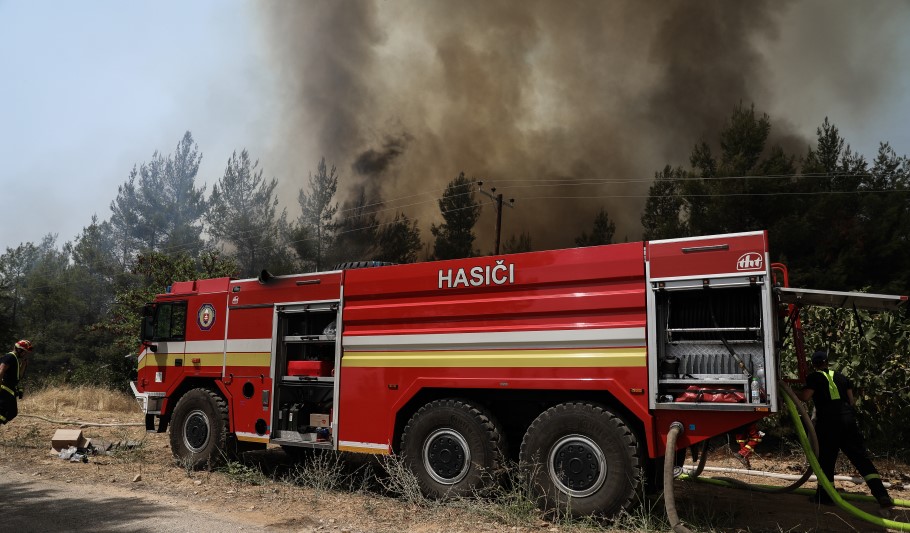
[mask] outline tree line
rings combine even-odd
[[[323,270],[348,260],[374,260],[401,263],[481,255],[474,230],[483,206],[476,196],[476,183],[462,172],[450,180],[438,199],[439,217],[425,237],[405,211],[385,209],[383,200],[355,187],[342,203],[336,198],[341,177],[335,166],[321,159],[299,189],[294,214],[279,206],[276,178],[266,178],[262,166],[245,150],[234,152],[209,193],[197,181],[202,154],[188,131],[170,155],[154,152],[150,160],[133,167],[113,198],[108,219],[94,217],[73,240],[60,244],[55,234],[8,249],[0,256],[0,340],[10,346],[17,338],[31,338],[41,349],[32,369],[58,379],[121,385],[134,365],[140,306],[175,281],[214,276],[253,277],[265,266],[274,274]],[[749,106],[737,105],[716,138],[695,140],[687,166],[666,165],[655,173],[641,217],[644,240],[769,229],[773,259],[788,264],[794,286],[841,290],[872,289],[876,292],[910,294],[910,225],[908,187],[910,164],[887,143],[881,143],[873,161],[854,151],[827,118],[817,129],[816,139],[801,153],[788,153],[772,140],[771,118]],[[616,226],[605,207],[600,209],[589,228],[573,240],[580,247],[614,242]],[[502,248],[506,254],[534,250],[531,233],[523,232],[505,239]]]
[[[40,347],[40,354],[31,365],[34,373],[59,379],[121,386],[135,364],[140,309],[144,304],[175,281],[219,276],[254,277],[266,266],[272,274],[326,270],[342,262],[363,259],[404,264],[429,259],[449,259],[479,255],[474,228],[482,207],[475,194],[476,183],[461,173],[450,181],[438,199],[441,222],[430,225],[430,245],[425,248],[417,220],[398,210],[383,219],[384,203],[360,190],[340,205],[336,198],[340,177],[336,167],[321,159],[297,193],[299,212],[293,216],[279,206],[276,178],[266,179],[264,171],[245,149],[232,154],[210,193],[197,183],[202,155],[190,132],[186,132],[171,155],[154,152],[150,160],[133,167],[111,203],[109,218],[102,220],[96,214],[74,239],[59,245],[56,234],[8,248],[0,257],[0,342],[10,345],[19,338],[29,338]],[[531,251],[530,236],[526,233],[508,240],[502,249],[506,252]]]

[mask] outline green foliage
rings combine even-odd
[[[384,261],[396,263],[413,263],[417,261],[421,246],[420,232],[417,226],[417,221],[412,221],[405,215],[399,212],[392,221],[379,229],[378,234],[378,250],[374,258],[379,261]]]
[[[769,229],[774,230],[785,215],[795,207],[789,196],[774,194],[788,192],[792,181],[788,176],[795,172],[794,158],[785,154],[779,146],[767,146],[771,125],[768,115],[757,116],[754,108],[737,105],[725,127],[719,133],[719,154],[715,154],[708,142],[702,141],[696,144],[690,156],[691,171],[667,166],[655,175],[655,181],[651,186],[642,221],[646,238],[650,239]]]
[[[236,483],[243,485],[248,485],[257,486],[265,484],[268,479],[259,467],[248,465],[238,461],[228,461],[217,470],[222,473],[231,480]]]
[[[84,381],[91,384],[120,383],[129,375],[136,361],[123,356],[137,350],[142,307],[152,300],[156,294],[164,293],[168,286],[177,281],[233,276],[238,268],[232,259],[223,257],[219,252],[206,251],[195,261],[186,254],[169,255],[155,252],[138,256],[132,271],[133,276],[132,283],[116,295],[114,308],[102,321],[91,326],[92,332],[109,337],[113,351],[99,353],[96,357],[83,358],[86,368],[78,368],[73,377],[79,382],[95,373],[95,378]]]
[[[905,310],[895,313],[871,313],[861,310],[812,307],[804,311],[802,317],[807,355],[818,349],[827,349],[831,351],[830,366],[851,378],[856,388],[854,392],[862,428],[876,447],[892,450],[907,450],[907,442],[910,437],[910,426],[902,422],[910,419],[910,343],[910,318]]]
[[[1,350],[6,346],[10,346],[20,337],[24,336],[25,332],[18,330],[20,319],[20,309],[24,300],[23,290],[28,281],[28,275],[37,259],[38,249],[31,243],[21,244],[14,249],[8,248],[0,258],[0,308],[3,320],[0,324],[0,332],[3,336]]]
[[[177,147],[173,156],[163,156],[156,151],[149,162],[133,168],[126,182],[118,188],[118,195],[111,204],[112,216],[110,221],[123,255],[127,257],[138,251],[181,251],[194,256],[202,250],[202,220],[208,207],[204,195],[205,187],[196,189],[195,180],[201,160],[201,156],[190,132],[186,132]]]
[[[518,235],[513,234],[502,244],[502,252],[506,254],[515,253],[521,253],[533,251],[533,247],[531,237],[529,232],[523,232]]]
[[[208,220],[210,233],[214,238],[233,246],[233,255],[239,267],[239,274],[244,277],[253,277],[266,267],[276,274],[290,268],[291,261],[286,249],[281,243],[281,237],[290,234],[285,212],[277,213],[278,199],[275,191],[277,180],[266,181],[260,168],[257,172],[258,161],[253,162],[245,149],[238,155],[235,151],[229,160],[223,176],[213,188]]]
[[[682,168],[672,168],[668,165],[660,172],[655,173],[655,181],[650,185],[648,198],[641,219],[643,230],[643,239],[650,240],[676,238],[688,235],[688,228],[684,219],[684,210],[685,202],[681,194],[683,181],[688,176]]]
[[[882,144],[871,168],[862,155],[855,153],[827,117],[817,131],[816,143],[801,158],[798,171],[796,157],[769,143],[772,125],[767,115],[755,113],[754,107],[737,106],[717,139],[718,150],[705,140],[696,144],[690,156],[690,170],[668,166],[655,175],[641,220],[646,240],[766,229],[770,233],[772,260],[786,262],[792,275],[792,285],[837,290],[855,290],[869,285],[879,292],[910,293],[910,271],[905,266],[910,260],[910,212],[907,193],[910,188],[910,164],[905,156],[898,156],[888,144]]]
[[[337,224],[335,236],[329,256],[332,264],[336,264],[351,261],[359,261],[374,256],[380,223],[376,211],[381,204],[378,200],[369,201],[362,190],[358,197],[354,200],[349,200],[344,203]],[[303,257],[311,257],[315,253],[311,250],[299,256]],[[313,238],[306,235],[307,242],[316,242]]]
[[[905,156],[898,156],[888,144],[882,143],[869,174],[862,177],[856,187],[861,191],[874,191],[859,195],[855,215],[854,234],[849,238],[854,245],[840,250],[846,273],[846,284],[851,287],[859,287],[871,283],[877,291],[910,294],[910,246],[910,216],[907,193],[910,188],[910,163]]]
[[[612,243],[616,227],[614,222],[610,218],[605,208],[601,208],[596,215],[591,233],[590,235],[583,231],[580,236],[575,239],[576,246],[591,246],[608,244]]]
[[[435,238],[433,255],[437,259],[450,259],[471,257],[477,254],[474,248],[475,235],[473,229],[480,214],[480,205],[474,198],[474,182],[466,178],[463,172],[449,183],[438,202],[442,216],[445,222],[439,225],[431,224],[431,232]]]
[[[18,338],[29,338],[37,347],[36,356],[32,357],[26,379],[31,380],[45,373],[65,370],[80,354],[79,346],[75,341],[80,338],[88,312],[87,303],[79,299],[73,290],[75,270],[70,264],[71,248],[66,246],[58,250],[55,236],[49,234],[38,246],[29,243],[8,251],[0,260],[2,275],[12,287],[9,315],[10,329],[2,350],[7,351]]]
[[[309,177],[309,192],[300,189],[298,199],[302,212],[299,222],[299,226],[305,229],[309,237],[307,246],[296,249],[301,259],[313,262],[317,271],[326,267],[325,261],[328,250],[332,248],[337,225],[334,219],[338,209],[337,203],[333,203],[334,197],[337,190],[338,178],[335,165],[328,169],[323,156],[317,167],[316,174]]]
[[[784,192],[790,180],[785,175],[794,173],[793,157],[788,158],[778,146],[767,147],[767,142],[771,129],[770,118],[764,114],[757,116],[753,106],[748,108],[738,104],[719,136],[720,151],[716,157],[707,142],[697,144],[690,158],[692,174],[680,184],[685,206],[685,216],[689,234],[694,235],[772,229],[787,204],[786,197],[776,197],[767,193]],[[753,176],[773,176],[759,179],[747,179]]]

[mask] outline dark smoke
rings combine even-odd
[[[396,137],[387,137],[380,149],[369,148],[358,156],[352,165],[352,170],[358,174],[364,176],[375,176],[382,175],[394,161],[399,156],[404,152],[412,137],[406,133]]]
[[[285,121],[279,134],[289,144],[278,166],[302,180],[321,156],[352,173],[341,176],[340,191],[375,190],[390,207],[399,199],[426,192],[422,203],[400,201],[409,217],[417,218],[424,228],[440,220],[435,199],[459,172],[492,184],[517,203],[503,215],[503,238],[529,230],[536,249],[572,246],[575,236],[591,227],[597,210],[605,206],[617,225],[617,239],[640,237],[639,218],[651,177],[667,163],[686,165],[691,148],[702,138],[712,143],[737,104],[752,105],[762,113],[773,97],[766,81],[771,70],[757,44],[774,41],[788,5],[779,2],[501,1],[496,0],[372,2],[361,0],[259,3],[274,65],[287,92]],[[801,155],[809,142],[772,115],[774,140]],[[477,228],[481,251],[492,250],[493,209],[487,205]],[[597,185],[572,185],[578,180],[611,180]],[[303,184],[300,179],[284,187],[291,194]]]

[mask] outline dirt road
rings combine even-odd
[[[146,434],[143,428],[85,428],[85,436],[97,441],[141,443],[134,449],[124,449],[113,455],[92,456],[87,464],[64,461],[49,452],[50,437],[59,426],[33,418],[21,417],[0,430],[0,497],[5,511],[0,530],[21,532],[66,531],[150,531],[215,533],[225,531],[290,531],[354,533],[388,533],[404,531],[451,533],[499,532],[514,533],[575,533],[667,530],[662,500],[652,499],[636,510],[630,520],[618,525],[574,523],[558,520],[545,521],[525,505],[483,504],[415,505],[358,485],[349,490],[326,487],[332,465],[326,465],[314,475],[288,480],[286,474],[295,474],[297,466],[287,464],[289,458],[278,448],[259,453],[238,472],[187,471],[172,459],[167,434]],[[882,530],[833,507],[811,505],[804,496],[791,494],[775,495],[676,481],[680,517],[697,532],[869,532]],[[770,454],[752,463],[757,469],[792,473],[801,467],[785,454]],[[79,410],[66,416],[109,422],[135,422],[139,415]],[[893,480],[909,480],[907,464],[892,461],[876,460],[884,476]],[[708,461],[715,466],[740,466],[719,452]],[[877,511],[875,503],[864,503],[857,506],[873,514]],[[865,493],[866,487],[843,485],[848,492]],[[910,499],[910,490],[892,494],[903,499]],[[749,483],[768,483],[767,479],[751,478]],[[260,471],[259,465],[284,461],[270,466]]]
[[[28,532],[127,532],[164,531],[182,533],[247,531],[252,532],[276,531],[232,513],[215,512],[178,500],[120,488],[45,480],[13,471],[6,467],[0,467],[0,501],[4,502],[3,529],[7,531]]]
[[[4,530],[23,532],[158,532],[193,533],[302,531],[357,532],[372,530],[345,524],[343,514],[336,519],[321,518],[317,515],[307,517],[303,509],[282,519],[276,508],[262,501],[258,506],[245,504],[242,495],[230,504],[205,498],[188,498],[179,492],[173,495],[150,492],[148,486],[126,487],[122,485],[88,484],[66,479],[44,479],[39,475],[19,472],[4,464],[0,469],[0,500],[5,503]],[[724,531],[776,532],[781,531],[870,532],[883,530],[852,517],[836,508],[812,506],[803,495],[770,495],[678,482],[676,488],[683,517],[689,525],[712,524],[705,530]],[[523,528],[490,526],[490,531],[547,531],[549,527]],[[418,527],[423,531],[444,531],[424,522]],[[873,504],[859,504],[861,508],[874,514],[877,507]],[[408,531],[407,523],[403,523],[400,530]]]

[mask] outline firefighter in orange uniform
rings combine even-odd
[[[738,451],[733,454],[747,469],[751,469],[750,456],[755,452],[754,448],[761,442],[764,435],[758,428],[757,423],[753,423],[741,427],[734,431],[734,437],[739,447]]]
[[[12,351],[0,357],[0,424],[6,424],[18,415],[17,399],[21,399],[23,395],[20,380],[27,366],[29,353],[34,349],[31,342],[27,340],[21,340],[16,342]]]
[[[798,395],[803,402],[813,398],[817,413],[816,431],[818,436],[819,452],[818,459],[824,474],[829,480],[833,479],[838,452],[842,450],[863,477],[880,506],[886,509],[892,507],[893,503],[876,468],[868,457],[863,438],[856,421],[854,406],[853,384],[849,378],[828,368],[828,353],[824,351],[816,351],[812,357],[812,363],[815,370],[807,376],[805,388]],[[832,504],[832,500],[819,484],[816,494],[811,498],[814,503]]]

